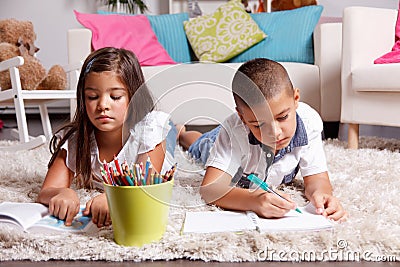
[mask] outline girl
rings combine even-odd
[[[168,114],[158,111],[154,111],[154,102],[146,85],[138,60],[134,54],[128,50],[106,47],[93,52],[87,57],[82,67],[77,88],[77,108],[73,121],[59,130],[51,140],[50,145],[52,156],[48,165],[49,168],[40,192],[37,201],[49,206],[49,212],[60,219],[65,220],[65,225],[71,225],[73,219],[79,211],[80,203],[77,193],[69,187],[74,183],[77,187],[103,189],[100,168],[104,160],[108,162],[114,161],[115,156],[119,162],[145,162],[149,156],[153,166],[153,170],[159,172],[169,169],[172,165],[172,160],[164,160],[166,155],[172,158],[176,140],[176,128],[170,123]],[[87,202],[84,215],[92,214],[92,221],[99,227],[110,225],[111,221],[105,193],[101,193]]]

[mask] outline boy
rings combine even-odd
[[[232,88],[237,112],[228,117],[220,126],[209,132],[202,135],[198,132],[184,131],[180,133],[179,140],[182,146],[188,149],[189,153],[205,163],[206,171],[200,191],[203,198],[207,203],[211,203],[226,209],[241,210],[251,210],[264,217],[282,217],[291,209],[295,209],[297,205],[291,200],[287,201],[254,186],[255,189],[249,189],[250,184],[246,177],[252,172],[272,186],[291,182],[299,170],[303,177],[306,197],[316,208],[316,212],[334,220],[343,220],[348,216],[336,197],[332,196],[332,189],[328,175],[321,135],[323,128],[322,121],[317,112],[304,103],[299,103],[300,96],[299,89],[293,87],[285,68],[277,62],[261,58],[245,62],[238,70],[233,79]]]

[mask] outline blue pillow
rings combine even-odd
[[[183,22],[189,20],[188,13],[178,13],[176,14],[150,15],[147,15],[153,30],[157,36],[158,40],[163,46],[174,61],[184,63],[191,62],[190,46],[184,29]]]
[[[175,14],[151,15],[146,15],[157,38],[161,45],[165,48],[169,55],[173,60],[177,62],[184,63],[191,62],[191,48],[186,37],[186,34],[184,30],[183,22],[189,20],[188,13],[179,13]],[[98,10],[96,13],[105,15],[109,14],[128,15],[132,15],[130,14],[120,13]]]
[[[267,34],[267,38],[230,60],[229,62],[244,62],[256,58],[266,58],[277,61],[284,62],[298,62],[314,64],[313,33],[314,29],[318,22],[322,13],[323,7],[319,5],[314,5],[285,11],[280,11],[269,13],[260,13],[250,14],[259,27]]]

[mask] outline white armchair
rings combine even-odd
[[[341,123],[349,123],[348,134],[348,148],[358,148],[359,128],[359,124],[379,125],[400,127],[400,81],[399,77],[400,69],[400,63],[388,64],[374,64],[374,60],[379,57],[390,51],[394,44],[395,34],[395,28],[398,10],[366,7],[348,7],[344,9],[343,18],[342,61],[341,80],[342,84],[341,109]]]
[[[11,88],[3,88],[0,92],[0,106],[14,106],[16,115],[18,129],[14,132],[18,135],[19,143],[11,146],[6,146],[0,147],[0,150],[10,150],[14,151],[24,149],[31,149],[43,144],[52,137],[52,130],[47,108],[47,104],[64,99],[69,99],[71,103],[71,116],[75,113],[76,85],[78,80],[81,63],[64,67],[65,70],[69,76],[69,90],[24,90],[21,88],[20,77],[18,67],[24,63],[23,57],[15,57],[0,63],[0,71],[10,70]],[[37,137],[31,137],[28,132],[25,110],[25,106],[35,106],[39,108],[44,134]]]

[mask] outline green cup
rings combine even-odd
[[[164,183],[142,186],[115,186],[104,184],[106,194],[111,217],[114,235],[114,239],[116,243],[125,246],[141,246],[145,244],[160,240],[165,232],[168,220],[170,202],[172,194],[173,180]]]

